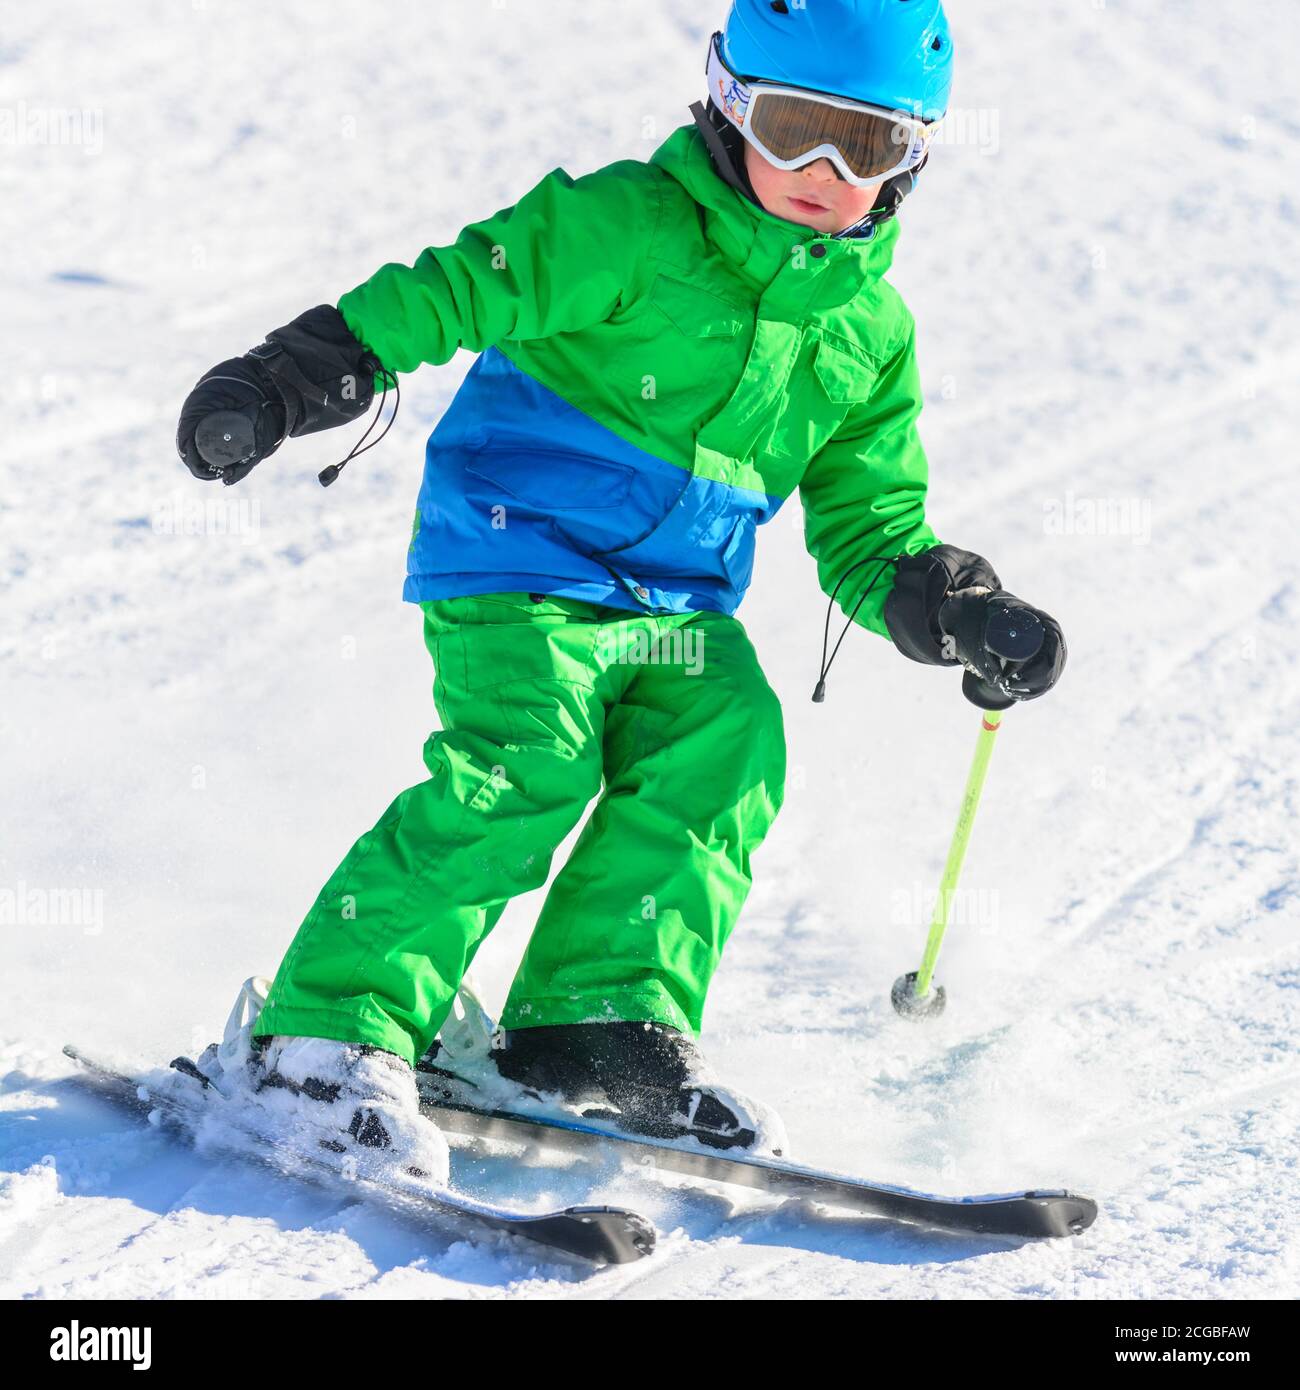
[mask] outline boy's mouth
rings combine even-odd
[[[805,198],[792,196],[788,199],[794,208],[803,215],[814,216],[824,214],[830,210],[823,205]]]

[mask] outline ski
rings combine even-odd
[[[1092,1199],[1066,1191],[1030,1191],[963,1197],[942,1196],[863,1180],[763,1156],[729,1154],[626,1133],[581,1118],[476,1107],[466,1102],[463,1087],[447,1088],[445,1075],[431,1070],[417,1071],[422,1109],[445,1130],[478,1139],[501,1140],[581,1155],[612,1141],[633,1162],[695,1178],[843,1208],[860,1214],[955,1232],[1026,1238],[1064,1237],[1081,1233],[1095,1221],[1098,1208]]]
[[[423,1219],[431,1215],[522,1238],[595,1263],[623,1264],[651,1255],[657,1238],[653,1224],[634,1212],[618,1207],[577,1205],[537,1214],[482,1203],[447,1190],[418,1194],[401,1191],[367,1179],[350,1180],[347,1187],[407,1218]],[[185,1102],[172,1090],[155,1088],[82,1052],[71,1044],[62,1051],[81,1068],[78,1078],[102,1098],[175,1134],[187,1135],[192,1114],[203,1105],[203,1086],[196,1066],[182,1057],[172,1064],[178,1073],[194,1080],[193,1100]],[[282,1177],[287,1175],[268,1157],[256,1160],[256,1155],[239,1150],[239,1157],[259,1161]],[[338,1180],[331,1170],[320,1164],[320,1177]]]

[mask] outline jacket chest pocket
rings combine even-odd
[[[650,303],[685,337],[693,340],[734,339],[745,326],[747,320],[738,307],[703,289],[660,273],[654,281],[650,294]]]
[[[819,338],[801,354],[788,383],[785,405],[776,419],[765,450],[780,458],[806,463],[828,442],[843,423],[850,409],[869,399],[878,371],[855,355],[824,338]]]
[[[661,273],[653,282],[621,362],[627,377],[645,400],[658,400],[660,412],[671,410],[674,430],[683,437],[696,431],[723,407],[743,373],[753,324],[753,313],[699,286]]]

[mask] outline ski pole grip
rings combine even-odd
[[[201,458],[212,468],[220,470],[243,463],[256,453],[255,424],[244,410],[218,410],[210,413],[200,420],[195,431],[195,446]]]
[[[1034,611],[1022,606],[1008,605],[990,608],[983,635],[984,648],[1004,662],[1012,661],[1019,663],[1029,660],[1039,652],[1046,636],[1042,622]],[[991,711],[1004,710],[1016,703],[1013,699],[968,669],[963,678],[963,694],[968,701],[980,708]]]
[[[1023,662],[1037,655],[1043,644],[1045,632],[1042,622],[1033,610],[1020,606],[1008,606],[990,609],[984,635],[984,646],[991,652],[1003,659]]]

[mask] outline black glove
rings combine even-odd
[[[985,709],[1006,709],[1016,702],[1040,697],[1055,685],[1067,660],[1067,649],[1060,625],[1049,614],[1028,605],[1009,593],[968,588],[955,592],[944,601],[939,612],[939,624],[950,639],[958,660],[967,668],[962,690],[970,701]]]
[[[321,304],[268,335],[266,341],[243,356],[220,363],[203,376],[184,402],[177,431],[177,453],[196,478],[237,483],[286,439],[351,422],[366,414],[373,400],[375,377],[383,369],[377,358],[356,339],[335,307]]]
[[[1060,626],[1054,619],[1005,592],[994,569],[982,556],[942,544],[918,555],[899,557],[894,586],[885,604],[884,619],[894,643],[908,658],[928,664],[966,666],[963,691],[970,701],[985,709],[1005,709],[1017,701],[1039,697],[1056,683],[1068,655]]]

